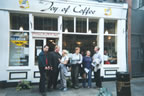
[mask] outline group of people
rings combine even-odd
[[[73,88],[78,89],[79,87],[79,80],[78,78],[80,73],[82,78],[83,78],[82,85],[85,89],[86,85],[86,81],[88,78],[88,86],[86,87],[90,88],[92,87],[91,82],[92,71],[94,71],[94,75],[96,83],[96,87],[101,88],[102,86],[102,84],[100,74],[101,64],[102,60],[101,56],[99,52],[100,48],[96,46],[97,47],[94,47],[95,54],[91,57],[91,53],[88,49],[86,52],[86,55],[84,56],[83,57],[81,53],[80,55],[80,47],[76,47],[75,49],[75,53],[69,55],[69,52],[66,50],[62,50],[62,54],[61,56],[59,52],[60,48],[59,46],[55,46],[55,50],[52,52],[48,52],[49,48],[49,46],[45,45],[42,52],[39,55],[38,62],[40,74],[40,77],[39,90],[41,93],[45,93],[45,84],[47,80],[47,87],[49,91],[51,88],[56,89],[57,87],[58,76],[60,72],[60,83],[61,85],[59,89],[65,91],[67,90],[67,78],[69,75],[69,71],[71,72],[71,77]],[[70,70],[68,70],[69,68]]]

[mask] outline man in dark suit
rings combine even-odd
[[[51,72],[50,70],[48,76],[49,74],[48,78],[49,77],[48,85],[48,89],[51,89],[52,85],[54,90],[55,88],[56,90],[58,76],[59,75],[59,71],[58,66],[60,63],[59,59],[61,59],[61,55],[59,53],[60,47],[59,46],[55,46],[55,50],[54,51],[50,53],[50,57],[51,67]]]
[[[39,54],[38,61],[38,65],[40,73],[40,78],[39,87],[39,91],[44,94],[45,92],[45,88],[46,74],[46,70],[50,70],[50,62],[48,52],[49,46],[45,45],[42,52]]]

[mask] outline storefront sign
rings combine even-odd
[[[11,10],[19,11],[34,12],[45,13],[61,15],[66,15],[83,16],[100,17],[120,18],[126,18],[127,8],[127,4],[111,4],[111,3],[103,5],[103,3],[91,4],[82,3],[66,2],[58,1],[60,2],[54,2],[47,0],[1,0],[0,3],[0,9]]]
[[[20,41],[16,40],[12,40],[10,41],[18,46],[22,46],[27,44],[27,41]]]
[[[38,32],[33,32],[32,35],[34,37],[59,37],[59,33],[50,33]]]
[[[41,11],[50,11],[54,13],[57,13],[59,11],[64,14],[67,14],[69,10],[70,11],[72,8],[72,13],[77,14],[85,15],[94,14],[96,13],[96,10],[95,9],[91,9],[91,7],[84,7],[81,5],[74,6],[70,5],[69,5],[65,7],[57,6],[54,2],[50,2],[45,5],[48,5],[47,8],[40,10]]]

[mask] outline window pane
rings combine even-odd
[[[28,63],[29,59],[28,61],[29,55],[29,33],[12,32],[11,31],[10,42],[10,58],[9,63],[10,61],[9,65],[12,66],[28,66]]]
[[[63,49],[67,49],[70,53],[73,53],[75,48],[76,47],[80,47],[81,49],[81,53],[84,54],[85,54],[86,50],[89,50],[93,53],[91,54],[95,53],[93,51],[95,45],[96,47],[97,43],[97,36],[82,35],[68,35],[64,34],[63,37]],[[90,39],[87,39],[88,38]]]
[[[82,33],[86,33],[87,25],[86,18],[76,18],[76,32]]]
[[[29,16],[26,14],[21,14],[11,13],[10,16],[10,27],[11,29],[20,30],[20,26],[21,28],[22,26],[23,30],[29,30]]]
[[[67,17],[63,17],[63,32],[74,32],[74,18]]]
[[[117,38],[113,36],[105,36],[104,39],[104,64],[117,64]]]
[[[116,20],[105,20],[104,25],[104,34],[116,34]]]
[[[46,30],[57,31],[58,29],[57,30],[58,26],[58,22],[57,18],[49,17],[41,17],[35,16],[34,19],[34,29],[37,30]]]
[[[97,30],[98,20],[93,19],[89,19],[89,32],[92,33],[97,33]]]

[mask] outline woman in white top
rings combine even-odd
[[[60,61],[59,59],[60,63],[59,65],[60,73],[60,78],[61,88],[60,89],[64,91],[68,90],[67,89],[67,85],[66,78],[68,75],[68,71],[66,65],[67,64],[69,59],[68,56],[68,51],[67,50],[63,50],[62,53],[62,57]]]

